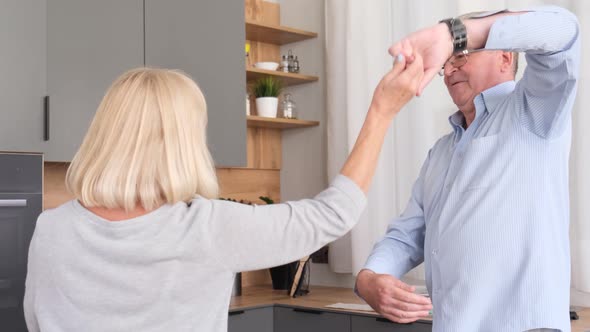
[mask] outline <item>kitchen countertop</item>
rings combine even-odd
[[[345,288],[314,286],[310,286],[310,293],[304,296],[293,298],[289,297],[286,290],[273,290],[270,285],[267,286],[259,286],[245,287],[242,292],[241,296],[232,297],[230,304],[230,311],[253,308],[265,307],[271,305],[284,305],[312,309],[318,309],[327,311],[349,313],[371,316],[379,316],[375,312],[344,309],[326,308],[326,305],[338,303],[365,304],[362,300],[355,295],[351,289]],[[590,308],[575,308],[580,320],[572,321],[572,332],[590,332]]]

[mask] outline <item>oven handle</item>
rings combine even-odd
[[[0,207],[26,207],[27,205],[27,200],[25,199],[0,199]]]

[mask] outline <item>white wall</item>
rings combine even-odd
[[[296,104],[299,118],[309,120],[320,120],[320,127],[287,130],[283,132],[283,147],[281,181],[281,196],[283,201],[312,197],[328,185],[326,170],[326,117],[325,112],[326,100],[325,96],[326,92],[324,23],[324,0],[275,0],[270,2],[280,3],[281,13],[281,25],[319,33],[317,38],[283,46],[280,54],[286,54],[290,48],[300,61],[301,73],[319,76],[319,81],[288,88],[286,92],[291,93]],[[354,278],[349,274],[337,274],[330,271],[327,264],[311,264],[311,284],[347,287],[353,286]]]

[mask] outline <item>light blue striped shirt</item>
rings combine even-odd
[[[576,17],[566,10],[556,7],[542,7],[525,14],[498,19],[490,31],[485,48],[526,52],[527,67],[521,80],[505,82],[483,92],[475,98],[476,117],[467,130],[462,128],[464,117],[459,111],[449,118],[453,132],[441,138],[430,151],[412,191],[411,198],[404,213],[390,223],[386,236],[376,244],[366,264],[367,269],[400,277],[424,260],[427,286],[433,302],[433,331],[523,331],[536,328],[552,328],[570,332],[569,307],[570,275],[568,165],[571,136],[571,111],[576,94],[580,52],[579,28]]]

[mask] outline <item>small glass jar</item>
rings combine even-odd
[[[300,71],[300,66],[299,61],[297,56],[295,56],[295,57],[292,64],[292,72],[295,73],[299,73]]]
[[[288,72],[293,72],[294,58],[294,56],[291,49],[289,49],[288,52],[287,60],[288,64]]]
[[[282,58],[280,68],[282,72],[289,72],[289,62],[286,55],[283,55]]]
[[[284,97],[284,101],[283,99],[282,104],[283,117],[289,119],[295,119],[297,118],[295,108],[296,110],[296,105],[292,98],[291,94],[287,93]]]

